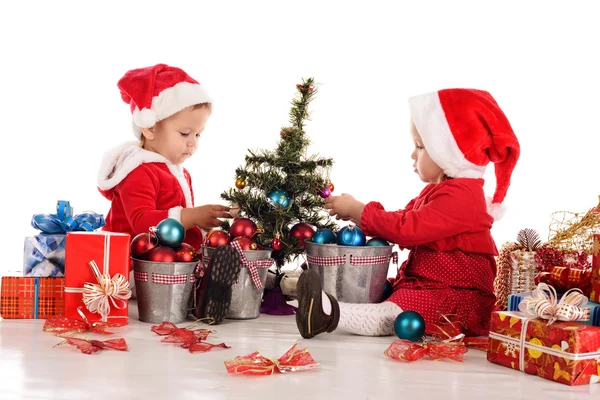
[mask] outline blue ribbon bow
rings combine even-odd
[[[105,226],[105,221],[103,215],[91,212],[85,212],[73,216],[73,210],[68,201],[60,200],[57,203],[57,210],[56,214],[34,214],[31,223],[33,227],[45,233],[52,234],[62,234],[73,231],[92,231]]]

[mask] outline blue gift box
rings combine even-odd
[[[590,308],[590,321],[577,321],[585,324],[600,327],[600,304],[593,302],[589,301],[585,306]],[[520,293],[514,294],[509,295],[508,300],[508,311],[519,311],[519,305],[524,298],[532,295],[532,292],[524,292]]]
[[[31,225],[42,232],[38,235],[25,238],[23,271],[25,276],[32,277],[64,277],[65,267],[66,239],[66,233],[74,231],[92,231],[100,228],[105,225],[104,217],[98,213],[88,212],[73,215],[73,210],[68,201],[58,200],[55,214],[36,214],[32,216]]]
[[[64,277],[65,266],[66,234],[40,234],[35,236],[25,238],[24,245],[24,253],[23,272],[24,276],[35,277]]]

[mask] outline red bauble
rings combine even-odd
[[[145,259],[149,252],[158,246],[158,240],[157,236],[153,233],[142,233],[135,236],[131,242],[130,248],[131,256],[138,259]]]
[[[236,237],[236,238],[232,240],[236,242],[241,246],[242,250],[247,250],[245,251],[252,250],[257,250],[258,246],[254,240],[250,238],[246,237]]]
[[[299,239],[299,244],[303,247],[305,247],[305,240],[312,238],[315,231],[313,227],[306,223],[298,223],[291,228],[290,233],[290,237]]]
[[[330,181],[328,185],[331,193],[332,191],[333,193],[335,186],[334,188],[334,184]]]
[[[243,218],[235,219],[230,228],[230,237],[234,238],[242,236],[243,237],[251,238],[255,235],[257,231],[257,227],[255,223],[249,219]]]
[[[227,245],[230,243],[231,239],[227,232],[220,230],[213,230],[208,233],[206,240],[206,245],[210,247],[218,247],[223,245]]]
[[[191,262],[198,261],[196,254],[196,250],[190,245],[186,243],[182,243],[180,247],[175,250],[175,262]]]
[[[281,241],[278,237],[276,237],[271,241],[271,245],[274,251],[275,250],[280,250],[282,246],[282,242]]]
[[[147,257],[148,261],[159,262],[175,262],[176,258],[176,252],[172,249],[168,247],[157,247],[149,253]]]

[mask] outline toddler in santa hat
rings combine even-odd
[[[402,210],[387,212],[379,202],[371,202],[365,205],[348,194],[326,198],[326,206],[338,219],[351,220],[360,225],[366,235],[385,239],[411,251],[393,281],[393,292],[387,300],[378,304],[360,304],[338,303],[334,297],[322,291],[319,276],[312,270],[303,271],[297,286],[298,296],[297,325],[302,337],[308,338],[337,328],[360,335],[374,336],[394,334],[394,319],[404,310],[412,310],[421,314],[426,322],[426,334],[433,334],[433,325],[440,323],[440,314],[452,315],[468,335],[484,335],[488,333],[491,314],[495,307],[493,284],[496,273],[495,255],[499,254],[491,233],[492,223],[502,215],[502,206],[520,151],[519,143],[505,115],[491,95],[486,91],[467,89],[447,89],[414,97],[409,100],[411,115],[411,135],[415,145],[411,155],[415,172],[428,186]],[[495,164],[496,187],[493,198],[486,201],[483,176],[486,166],[491,162]]]
[[[118,82],[122,100],[130,106],[133,117],[133,133],[137,140],[125,143],[107,152],[102,161],[98,177],[98,189],[112,204],[107,216],[105,230],[130,234],[132,238],[141,233],[149,233],[149,228],[168,218],[173,218],[181,222],[186,229],[185,242],[199,251],[202,243],[202,229],[207,230],[221,225],[219,218],[231,218],[228,207],[221,205],[206,205],[195,207],[191,178],[189,173],[181,164],[194,154],[198,146],[198,141],[212,112],[212,101],[205,87],[181,69],[163,64],[130,70]],[[228,245],[215,250],[207,273],[203,277],[196,312],[199,317],[211,317],[219,324],[225,316],[231,297],[231,285],[237,278],[240,268],[239,254]]]

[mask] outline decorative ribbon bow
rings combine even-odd
[[[274,261],[272,258],[264,259],[260,260],[250,261],[246,258],[242,249],[240,245],[237,241],[232,241],[231,244],[238,252],[240,255],[243,266],[247,267],[249,271],[256,288],[260,290],[263,286],[258,273],[258,268],[268,268],[272,265]]]
[[[102,322],[106,322],[111,308],[111,304],[118,309],[123,309],[126,305],[125,300],[129,299],[132,293],[129,287],[129,282],[122,274],[118,273],[111,278],[109,274],[101,274],[99,268],[93,260],[88,263],[91,268],[97,280],[98,284],[86,282],[83,288],[83,303],[90,312],[100,314]],[[122,302],[121,307],[117,302]]]
[[[103,215],[91,212],[86,212],[73,216],[73,210],[68,201],[60,200],[57,203],[57,210],[56,214],[34,214],[31,221],[33,227],[45,233],[52,234],[62,234],[73,231],[93,231],[105,225],[105,221]]]
[[[587,304],[588,300],[579,289],[571,289],[565,293],[558,303],[555,288],[544,283],[540,283],[533,292],[532,295],[524,298],[519,305],[519,310],[524,313],[529,318],[540,318],[549,320],[547,325],[550,325],[556,321],[585,321],[589,320],[590,314],[590,308],[582,308]]]

